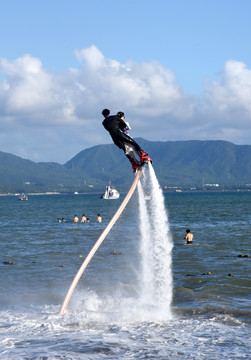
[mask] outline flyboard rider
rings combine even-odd
[[[152,160],[140,147],[126,132],[131,129],[129,123],[125,122],[125,117],[123,112],[118,112],[117,115],[110,115],[110,110],[104,109],[102,112],[102,114],[105,118],[102,123],[105,128],[110,134],[115,145],[122,149],[127,157],[131,163],[133,172],[136,172],[139,166],[147,162]],[[139,157],[140,161],[136,158],[135,153]]]

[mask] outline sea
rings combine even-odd
[[[251,192],[232,191],[218,192],[163,192],[159,185],[153,167],[145,168],[137,188],[125,209],[96,252],[80,279],[69,301],[65,314],[61,315],[60,310],[68,290],[80,266],[116,212],[126,195],[122,193],[118,200],[105,200],[98,194],[29,195],[28,201],[19,201],[16,196],[0,196],[0,360],[9,360],[148,359],[251,359],[251,230]],[[187,245],[184,238],[189,227],[194,236],[193,245]],[[83,214],[90,219],[90,223],[73,223],[74,214],[81,218]],[[98,212],[102,217],[102,223],[96,222]],[[58,218],[65,218],[66,222],[58,222]]]

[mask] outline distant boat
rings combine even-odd
[[[23,195],[18,196],[18,200],[25,201],[23,200],[28,200],[28,196],[24,195],[26,194],[21,194]]]
[[[74,193],[75,195],[79,194],[76,190]]]
[[[106,186],[105,194],[100,198],[107,199],[118,199],[120,196],[119,192],[115,189],[116,188],[110,185],[108,186]]]
[[[145,200],[151,200],[151,196],[148,191],[144,196],[145,198]]]

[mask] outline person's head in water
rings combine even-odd
[[[123,118],[125,118],[124,113],[124,112],[119,111],[117,114],[118,117],[122,119]]]
[[[187,234],[190,233],[190,229],[187,229],[186,232]]]
[[[102,114],[105,118],[109,116],[110,114],[110,110],[108,109],[104,109],[102,112]]]

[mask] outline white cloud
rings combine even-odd
[[[0,73],[4,79],[0,84],[0,112],[1,150],[14,153],[35,160],[65,162],[77,152],[90,146],[111,141],[108,133],[103,129],[101,111],[106,106],[113,112],[124,110],[133,130],[131,135],[144,137],[150,140],[222,139],[240,143],[250,143],[251,95],[251,72],[244,63],[232,60],[226,62],[219,81],[206,81],[204,89],[204,96],[199,99],[183,92],[181,85],[177,83],[174,72],[155,61],[140,64],[129,60],[124,64],[112,59],[106,58],[94,44],[89,48],[75,51],[75,55],[79,62],[79,68],[70,68],[59,74],[50,74],[43,66],[41,60],[30,55],[25,55],[15,60],[0,59]],[[26,134],[30,134],[28,140]]]
[[[236,116],[241,115],[241,121],[250,120],[251,114],[251,70],[247,69],[244,63],[237,61],[230,60],[225,63],[221,82],[216,82],[208,83],[205,88],[205,96],[203,103],[204,111],[211,110],[225,122],[236,123]]]
[[[80,62],[81,69],[79,81],[87,90],[85,94],[89,102],[98,104],[107,103],[117,107],[130,108],[132,111],[141,116],[150,115],[154,117],[166,114],[171,114],[180,117],[184,117],[192,113],[192,103],[188,102],[189,97],[183,94],[181,88],[176,82],[173,72],[157,62],[138,64],[132,61],[125,62],[127,64],[121,64],[115,60],[105,59],[101,52],[95,46],[91,46],[90,48],[75,52],[76,56]],[[79,107],[85,109],[86,105],[84,101]],[[182,104],[182,111],[179,105]]]
[[[239,61],[229,60],[224,65],[220,81],[211,81],[207,79],[204,86],[204,97],[198,101],[195,115],[198,138],[211,139],[224,139],[239,144],[250,144],[251,132],[251,83],[251,70],[247,68],[245,64]]]
[[[40,60],[29,55],[25,55],[13,61],[9,61],[5,59],[0,59],[0,70],[5,75],[5,79],[0,85],[0,115],[1,123],[8,127],[8,121],[11,120],[9,125],[13,127],[13,124],[19,128],[49,126],[58,124],[59,125],[70,123],[75,120],[74,116],[73,105],[70,100],[71,88],[70,89],[71,81],[69,81],[64,88],[65,83],[60,76],[54,76],[50,74],[44,69]]]
[[[1,95],[5,100],[5,109],[6,113],[11,114],[26,112],[29,113],[38,110],[42,110],[45,106],[46,108],[50,107],[52,101],[50,97],[51,79],[50,75],[43,70],[41,61],[39,59],[31,57],[30,55],[26,55],[14,61],[9,61],[5,59],[1,59],[0,65],[2,72],[6,75],[7,79],[1,86]]]

